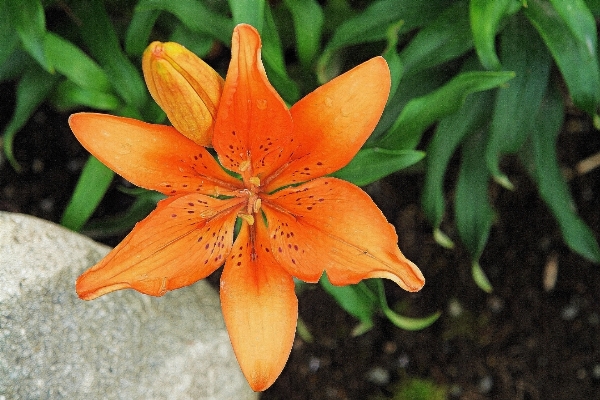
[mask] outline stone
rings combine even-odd
[[[245,380],[235,359],[224,324],[217,293],[203,281],[156,299],[130,290],[117,291],[92,301],[81,301],[76,295],[74,285],[79,274],[102,258],[110,249],[78,234],[51,223],[29,216],[0,212],[0,400],[35,399],[258,399]]]

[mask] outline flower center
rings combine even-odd
[[[238,216],[248,223],[249,225],[253,225],[256,219],[256,216],[259,212],[261,207],[262,201],[259,195],[261,191],[260,184],[260,178],[256,176],[251,176],[246,182],[246,188],[240,190],[238,196],[243,197],[247,197],[246,209],[238,213]]]

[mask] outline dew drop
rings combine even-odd
[[[325,105],[329,107],[331,107],[333,104],[333,100],[331,98],[327,97],[326,97],[324,101]]]
[[[255,101],[258,109],[265,110],[267,107],[267,100],[263,99],[259,99]]]
[[[340,111],[343,117],[347,117],[351,115],[352,111],[352,105],[348,104],[343,106],[342,107]]]

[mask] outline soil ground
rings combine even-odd
[[[311,285],[299,295],[300,316],[314,338],[310,343],[297,338],[286,368],[274,385],[261,396],[262,400],[285,399],[386,399],[417,398],[415,394],[401,397],[402,390],[429,382],[445,390],[450,399],[600,399],[600,268],[574,254],[565,246],[556,223],[518,162],[509,157],[503,167],[517,188],[511,192],[491,185],[490,197],[498,214],[481,262],[494,288],[491,294],[484,293],[471,281],[469,256],[459,243],[455,250],[444,250],[433,241],[430,227],[419,208],[422,174],[398,173],[366,188],[398,230],[402,251],[421,268],[427,280],[425,288],[418,294],[406,293],[392,284],[385,283],[389,303],[405,315],[418,317],[442,310],[441,318],[429,328],[416,332],[402,331],[381,316],[372,330],[358,337],[351,337],[351,331],[358,322],[347,314],[317,285]],[[87,156],[69,131],[65,116],[43,106],[15,139],[15,155],[23,167],[23,173],[16,173],[5,160],[0,163],[0,210],[29,214],[58,222]],[[584,116],[571,115],[559,143],[561,165],[571,170],[579,160],[600,151],[600,137]],[[599,168],[569,181],[580,215],[600,237],[600,172]],[[111,215],[123,210],[130,200],[118,191],[116,182],[95,217]],[[14,101],[0,103],[0,128],[5,125],[11,113]],[[559,269],[553,289],[544,288],[544,278],[554,263]],[[450,213],[442,228],[458,243]],[[4,93],[15,92],[5,84],[0,90]],[[103,239],[113,246],[119,238]],[[451,206],[452,193],[450,184],[447,204]]]

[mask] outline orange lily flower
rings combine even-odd
[[[268,80],[260,58],[260,36],[253,27],[242,24],[233,30],[232,58],[224,85],[204,63],[180,45],[153,43],[143,57],[144,74],[152,95],[165,110],[174,127],[150,124],[116,116],[87,113],[73,114],[68,121],[79,142],[102,162],[136,185],[164,193],[168,197],[99,263],[81,275],[75,287],[80,298],[88,300],[119,289],[130,288],[156,297],[203,279],[224,263],[220,289],[223,314],[236,357],[252,389],[259,392],[269,387],[282,371],[291,350],[296,327],[298,309],[292,276],[307,282],[318,282],[324,270],[334,285],[345,285],[376,277],[389,278],[408,291],[418,291],[425,282],[420,270],[399,251],[396,232],[367,194],[353,184],[325,176],[341,168],[353,158],[377,124],[387,100],[390,86],[389,68],[382,57],[373,58],[315,90],[288,109]],[[204,147],[211,136],[220,165]],[[234,241],[235,222],[239,217],[242,225]]]

